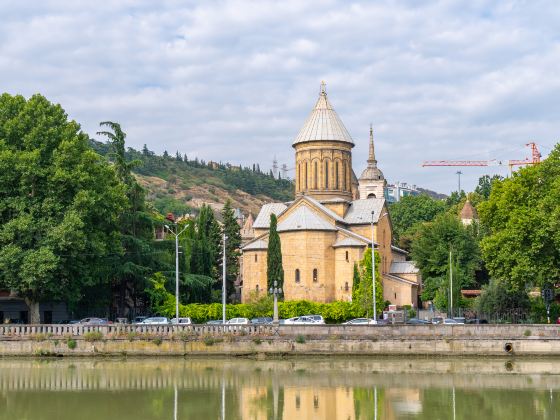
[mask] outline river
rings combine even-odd
[[[241,419],[259,420],[278,419],[298,420],[319,419],[359,420],[364,419],[497,420],[560,419],[560,359],[463,359],[455,360],[443,358],[325,358],[276,360],[222,359],[178,359],[166,358],[132,359],[0,359],[0,420],[62,420]]]

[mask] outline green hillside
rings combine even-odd
[[[164,214],[171,212],[175,214],[196,213],[205,202],[218,210],[229,197],[232,201],[234,207],[240,208],[243,212],[256,214],[264,203],[274,201],[288,201],[293,199],[294,188],[292,181],[274,178],[271,173],[263,173],[257,164],[250,168],[212,162],[206,162],[196,159],[191,160],[185,155],[157,155],[145,146],[141,152],[129,147],[126,154],[128,160],[137,162],[134,172],[139,182],[148,190],[148,199],[158,211]],[[110,159],[111,153],[109,144],[92,140],[91,143],[94,150]]]

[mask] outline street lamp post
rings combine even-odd
[[[223,237],[223,275],[222,294],[223,324],[227,323],[226,322],[226,292],[227,294],[226,281],[226,242],[228,238],[224,232]]]
[[[175,236],[175,244],[176,268],[175,272],[176,276],[176,288],[175,292],[176,302],[176,320],[179,325],[179,240],[179,236],[187,229],[186,225],[179,233],[178,231],[178,227],[177,223],[168,216],[168,220],[169,220],[175,223],[175,231],[174,233],[168,225],[164,225],[170,233]]]
[[[277,282],[275,279],[274,283],[274,287],[269,288],[269,293],[273,295],[274,298],[273,321],[277,325],[279,321],[278,318],[278,295],[282,293],[282,288],[281,288],[277,286]]]
[[[375,258],[374,227],[374,217],[376,211],[372,210],[371,215],[372,215],[371,224],[371,236],[372,258],[372,282],[373,288],[372,286],[373,304],[373,314],[374,324],[377,324],[376,300],[376,295],[375,262]]]

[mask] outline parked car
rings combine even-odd
[[[353,319],[343,323],[343,325],[375,325],[376,323],[373,319],[367,318],[357,318]]]
[[[257,317],[259,318],[255,318],[251,319],[251,324],[259,325],[266,324],[271,324],[273,321],[274,320],[270,317]]]
[[[248,318],[232,318],[226,322],[226,324],[231,325],[246,325],[250,324],[250,322]]]
[[[140,323],[143,325],[166,325],[170,323],[169,319],[166,317],[150,317],[145,319],[145,320]]]
[[[205,323],[208,325],[221,325],[223,324],[222,320],[209,320]]]
[[[454,320],[457,321],[458,324],[464,324],[466,323],[466,319],[463,317],[453,317]]]
[[[446,325],[457,325],[461,324],[461,323],[454,319],[449,318],[445,318],[442,323]]]
[[[434,317],[431,319],[431,323],[435,325],[438,324],[442,324],[444,320],[442,317]]]
[[[182,317],[184,318],[179,317],[181,318],[178,318],[178,323],[176,318],[171,319],[171,324],[190,325],[192,324],[192,322],[191,318],[187,317]]]
[[[430,321],[425,320],[416,318],[411,318],[406,321],[406,324],[411,325],[427,325],[431,324]]]
[[[319,324],[325,324],[325,322],[322,316],[320,315],[306,315],[304,316],[310,318],[314,321]]]
[[[301,316],[299,317],[295,317],[283,320],[282,324],[289,325],[317,325],[320,323],[312,318],[307,316]]]
[[[485,319],[469,319],[465,322],[468,324],[488,324],[488,321]]]
[[[88,317],[88,318],[81,319],[78,324],[91,325],[105,325],[110,323],[107,319],[103,318],[92,317]]]
[[[135,317],[132,323],[135,324],[139,324],[143,322],[143,321],[149,317],[145,316],[138,316],[136,317]]]

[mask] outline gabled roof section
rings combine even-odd
[[[408,280],[393,274],[384,273],[383,276],[384,277],[394,281],[396,281],[407,284],[412,285],[419,286],[419,284],[415,282]]]
[[[247,244],[243,247],[242,248],[243,251],[258,250],[267,250],[268,248],[268,243],[266,240],[262,239],[258,239],[256,240],[251,242]]]
[[[277,216],[289,207],[283,203],[270,203],[262,206],[262,207],[258,215],[253,224],[253,228],[269,228],[270,222],[270,218],[271,214],[275,214]]]
[[[327,98],[326,87],[324,81],[321,85],[321,89],[319,97],[315,106],[311,112],[293,143],[293,145],[304,142],[325,140],[330,141],[339,141],[349,143],[354,145],[353,140],[336,112]]]
[[[323,218],[318,215],[306,206],[299,206],[298,208],[286,216],[286,218],[279,222],[277,230],[279,232],[302,230],[304,230],[337,231],[336,227]]]
[[[354,238],[349,237],[345,237],[347,238],[340,239],[333,244],[332,246],[333,248],[346,247],[363,247],[367,246],[367,243],[365,243]]]
[[[315,206],[321,211],[328,215],[330,217],[339,222],[345,223],[344,222],[346,221],[336,213],[322,204],[317,200],[309,196],[303,196],[302,199],[307,201],[311,203]]]
[[[356,224],[370,224],[372,221],[372,211],[374,211],[374,223],[378,222],[385,203],[385,198],[369,198],[367,199],[353,200],[344,218],[344,222],[351,225]]]
[[[415,274],[419,272],[419,270],[414,263],[414,262],[409,261],[405,261],[403,262],[392,262],[390,268],[389,272],[392,274]]]
[[[408,255],[409,253],[409,252],[396,246],[392,245],[391,246],[392,251],[394,251],[403,255]]]

